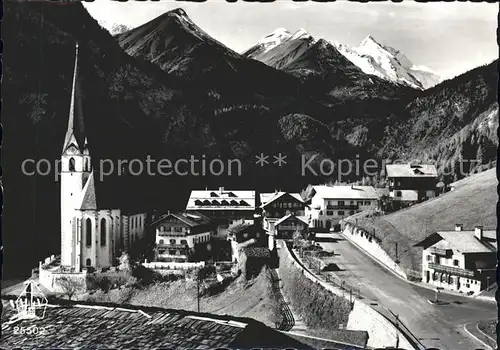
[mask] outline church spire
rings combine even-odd
[[[78,60],[79,46],[76,42],[74,71],[72,84],[70,108],[68,125],[63,148],[63,154],[69,146],[73,144],[74,145],[81,150],[83,150],[85,139],[83,116],[82,101],[81,90],[79,78]]]

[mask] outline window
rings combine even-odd
[[[103,217],[101,220],[100,227],[100,242],[101,246],[105,246],[106,244],[106,221]]]
[[[86,159],[85,162],[85,171],[90,171],[89,163],[89,159]]]
[[[180,243],[184,245],[188,244],[187,241],[188,240],[181,240]]]
[[[459,266],[459,262],[456,258],[454,261],[453,259],[453,266]]]
[[[439,280],[438,279],[438,274],[439,273],[435,272],[434,271],[432,279],[435,281]]]
[[[160,245],[163,245],[164,244],[164,240],[162,239],[160,239],[159,242]]]
[[[454,282],[454,280],[452,276],[449,276],[448,281],[449,284],[453,284]]]
[[[396,197],[401,197],[402,196],[402,192],[400,191],[396,191]]]
[[[355,203],[355,201],[350,201],[350,205],[354,205]]]
[[[363,205],[363,201],[357,201],[357,205]]]
[[[333,214],[334,216],[333,211],[327,211],[326,214],[328,216],[333,216]]]
[[[432,260],[432,255],[427,255],[426,258],[428,262],[432,261],[433,259]]]
[[[87,218],[85,222],[86,234],[86,246],[89,247],[92,245],[92,222],[90,218]]]
[[[170,241],[170,245],[171,243],[172,245],[176,243],[176,240],[174,239],[170,239],[169,243]]]
[[[467,283],[466,286],[466,288],[470,288],[470,284]]]
[[[341,206],[345,205],[345,202],[343,201],[338,201],[338,205]]]
[[[353,215],[354,213],[355,212],[351,210],[350,212],[349,210],[349,215]]]
[[[74,172],[75,170],[75,162],[74,158],[70,158],[69,161],[69,170],[70,172]]]
[[[174,232],[182,232],[182,227],[174,227]]]
[[[367,206],[371,205],[370,201],[366,201],[365,200],[364,205]]]
[[[175,255],[176,254],[176,250],[169,250],[169,255]]]
[[[161,255],[163,255],[165,252],[165,250],[160,250],[157,252]]]
[[[86,266],[90,266],[91,264],[91,260],[92,259],[88,258],[86,260]]]
[[[345,214],[345,212],[343,211],[338,211],[338,215],[340,216],[344,216]]]

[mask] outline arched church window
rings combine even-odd
[[[92,223],[90,218],[87,218],[85,223],[86,229],[86,246],[91,246],[92,244]]]
[[[92,259],[88,258],[86,260],[86,266],[90,266],[91,264],[91,260]]]
[[[100,238],[101,246],[105,246],[106,244],[106,221],[103,217],[101,220],[100,227]]]
[[[86,160],[85,158],[85,171],[90,171],[89,161],[88,157]]]
[[[73,172],[74,170],[75,172],[75,162],[74,158],[70,158],[69,161],[69,171]]]

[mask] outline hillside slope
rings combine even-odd
[[[456,224],[463,224],[465,229],[472,229],[477,225],[482,225],[486,229],[495,229],[497,224],[496,207],[498,199],[496,169],[492,169],[473,175],[458,182],[454,190],[436,198],[413,206],[382,217],[358,219],[358,224],[370,231],[375,230],[376,236],[382,239],[382,247],[392,258],[396,260],[395,242],[398,242],[398,258],[402,267],[406,269],[410,269],[418,272],[421,266],[421,248],[413,247],[413,245],[438,230],[453,230]]]

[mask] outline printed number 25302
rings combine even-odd
[[[13,328],[13,330],[14,334],[21,335],[42,335],[46,334],[46,330],[45,327],[36,327],[38,326],[21,327],[17,326]]]

